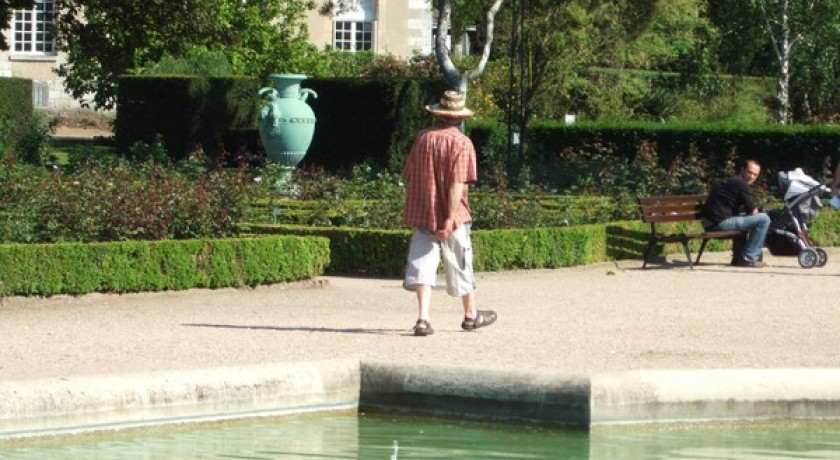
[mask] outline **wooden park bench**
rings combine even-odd
[[[700,221],[700,210],[706,199],[706,195],[675,195],[671,196],[655,196],[637,198],[642,221],[651,225],[651,232],[649,241],[645,249],[643,267],[645,269],[655,246],[659,243],[678,243],[682,244],[689,266],[693,269],[694,264],[698,264],[709,240],[718,239],[735,239],[746,233],[742,231],[704,231]],[[689,233],[663,233],[657,224],[679,222],[691,222],[696,220],[697,231]],[[689,245],[690,240],[702,240],[696,260],[692,263]]]

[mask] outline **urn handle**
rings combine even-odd
[[[305,102],[310,94],[314,97],[313,98],[317,99],[317,93],[313,90],[308,88],[305,88],[301,89],[299,94],[300,100]]]
[[[272,87],[265,87],[258,90],[258,95],[263,98],[267,98],[270,100],[276,99],[279,95],[278,91]]]
[[[260,112],[259,119],[260,123],[263,123],[269,126],[278,126],[281,113],[280,109],[278,106],[278,101],[280,93],[274,88],[270,87],[265,87],[258,91],[259,96],[266,99],[267,103],[263,107]]]

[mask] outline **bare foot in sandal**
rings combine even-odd
[[[462,329],[470,331],[493,324],[497,318],[496,312],[491,310],[476,310],[476,318],[465,318],[461,325]]]
[[[426,320],[418,319],[413,329],[414,336],[426,336],[434,334],[434,331],[430,323]]]

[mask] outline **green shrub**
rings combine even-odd
[[[196,182],[149,163],[146,169],[119,169],[86,168],[74,174],[49,182],[36,206],[40,211],[36,225],[40,241],[87,241],[184,239],[200,237],[221,237],[234,236],[248,196],[249,178],[237,171],[211,171]]]
[[[39,210],[32,205],[33,199],[45,188],[45,184],[51,179],[50,173],[45,169],[28,165],[19,165],[11,159],[7,159],[0,164],[0,242],[15,242],[26,243],[36,241],[35,232],[35,220]]]
[[[233,67],[228,58],[222,51],[211,51],[201,48],[188,50],[183,57],[174,57],[170,55],[166,55],[157,62],[142,69],[140,69],[139,74],[164,76],[169,75],[188,75],[210,77],[228,77],[234,75]]]
[[[51,152],[50,148],[52,133],[56,121],[40,113],[35,113],[18,121],[17,125],[9,118],[0,118],[0,160],[4,159],[13,163],[18,162],[33,165],[44,166],[56,163],[56,158]]]
[[[48,244],[0,244],[0,264],[6,268],[0,273],[0,295],[33,295],[84,294],[94,292],[131,292],[250,286],[307,279],[322,274],[330,259],[328,241],[322,238],[301,238],[290,236],[272,236],[257,238],[209,239],[176,241]]]
[[[185,239],[205,237],[217,238],[236,236],[248,201],[252,196],[253,181],[247,173],[239,170],[215,170],[199,174],[188,164],[182,163],[176,167],[167,167],[154,163],[130,164],[121,160],[107,160],[100,163],[77,164],[65,171],[58,170],[48,174],[44,170],[23,165],[11,165],[0,172],[0,204],[4,205],[0,219],[0,237],[7,242],[88,242],[133,240]]]
[[[9,155],[13,155],[22,132],[27,125],[34,112],[32,101],[32,81],[28,79],[16,78],[0,78],[0,160]]]
[[[22,130],[16,145],[16,156],[18,160],[24,163],[40,166],[45,166],[56,163],[56,157],[50,152],[50,146],[52,134],[55,125],[57,121],[48,119],[45,115],[38,113],[34,113],[28,120]]]
[[[473,232],[474,266],[477,271],[495,271],[521,269],[552,268],[587,264],[620,259],[641,259],[649,238],[650,226],[637,219],[630,221],[616,221],[608,223],[562,227],[479,230]],[[331,261],[327,268],[328,272],[402,277],[406,254],[411,232],[407,229],[386,231],[349,228],[336,228],[272,225],[254,225],[250,231],[263,234],[284,234],[327,237],[330,242]],[[817,244],[824,246],[840,246],[840,211],[827,210],[821,214],[812,227],[811,236]],[[672,223],[667,232],[695,232],[699,230],[699,223]],[[732,247],[729,240],[713,240],[708,243],[705,251],[724,251]],[[653,251],[653,255],[682,252],[679,244],[660,244]],[[690,243],[693,252],[699,251],[700,242],[695,240]]]

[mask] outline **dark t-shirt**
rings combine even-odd
[[[701,216],[705,219],[704,225],[711,227],[715,226],[726,219],[744,212],[751,214],[756,207],[752,199],[750,188],[746,181],[739,174],[726,179],[714,185],[711,190],[708,198],[701,210]]]

